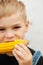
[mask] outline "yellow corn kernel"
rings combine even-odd
[[[10,52],[14,49],[14,46],[21,43],[25,44],[27,42],[25,40],[19,39],[20,40],[16,40],[12,42],[6,42],[0,43],[0,54]],[[29,42],[29,41],[28,40],[28,42]]]

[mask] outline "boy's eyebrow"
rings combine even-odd
[[[12,27],[19,26],[21,26],[21,24],[14,24],[16,25],[12,25]]]
[[[20,24],[15,24],[11,25],[11,27],[20,26],[22,25]],[[6,26],[5,25],[1,25],[0,28],[5,28]]]
[[[4,26],[0,26],[0,28],[6,28]]]

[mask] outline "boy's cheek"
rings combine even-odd
[[[4,33],[0,33],[0,42],[3,42],[4,37]]]
[[[18,37],[22,39],[24,38],[25,34],[21,32],[21,33],[18,34]]]
[[[1,36],[0,34],[0,42],[3,42],[4,36]]]
[[[21,30],[17,31],[15,35],[19,38],[24,38],[25,33],[24,29],[19,29]]]

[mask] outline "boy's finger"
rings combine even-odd
[[[15,48],[16,49],[21,52],[21,54],[25,55],[25,50],[21,47],[19,46],[21,45],[16,45]]]
[[[14,55],[18,61],[21,60],[23,60],[24,56],[19,50],[15,49],[14,48],[13,53]]]
[[[21,48],[22,47],[25,51],[26,52],[30,53],[29,49],[25,46],[27,45],[21,44],[19,44]]]
[[[18,56],[17,55],[14,51],[14,49],[12,52],[17,61],[19,60]]]

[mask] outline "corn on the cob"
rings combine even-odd
[[[3,53],[11,52],[14,48],[14,46],[21,43],[25,44],[26,41],[21,39],[17,40],[16,40],[12,42],[8,42],[0,43],[0,54]]]

